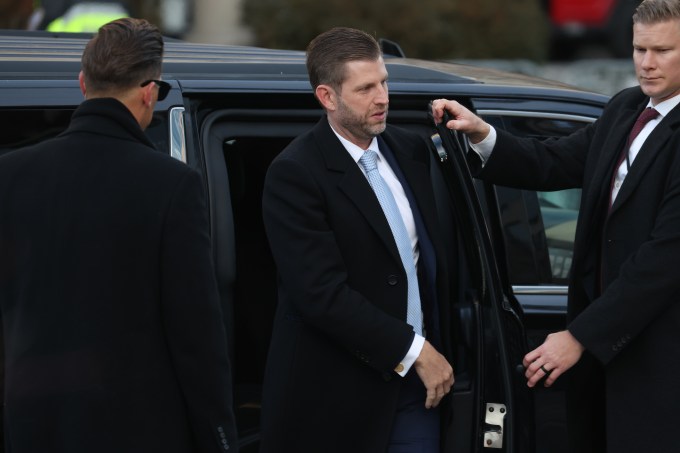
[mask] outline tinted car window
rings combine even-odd
[[[573,254],[573,245],[581,193],[581,189],[573,189],[551,192],[536,192],[497,186],[496,191],[505,238],[506,251],[510,280],[513,285],[566,285]],[[482,116],[491,124],[516,135],[541,139],[568,135],[589,123],[589,119],[564,115],[538,114],[527,112],[498,112]]]
[[[0,136],[0,155],[12,150],[36,144],[59,135],[68,127],[75,107],[71,108],[46,108],[40,107],[32,108],[16,108],[0,109],[0,122],[3,126]],[[168,153],[168,135],[167,114],[163,112],[156,112],[151,123],[145,132],[158,150]]]
[[[66,128],[70,121],[72,109],[38,109],[31,108],[27,109],[0,109],[0,124],[2,124],[2,134],[0,134],[0,154],[18,148],[35,144],[57,135]]]
[[[572,260],[575,232],[581,195],[581,189],[570,189],[556,192],[537,192],[538,201],[544,228],[547,245],[552,277],[551,283],[566,284]]]

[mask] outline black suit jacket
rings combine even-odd
[[[279,301],[265,377],[262,452],[303,452],[383,452],[388,441],[402,378],[392,371],[406,353],[413,339],[413,329],[406,322],[407,279],[393,237],[378,201],[366,178],[335,135],[324,117],[311,131],[299,137],[274,160],[267,174],[263,203],[264,222],[279,274]],[[433,245],[432,250],[441,250],[438,223],[429,175],[429,150],[423,138],[389,126],[380,138],[392,151],[399,170],[403,173]],[[447,265],[438,252],[432,264],[436,286],[429,293],[437,295],[441,319],[447,319]],[[448,338],[448,321],[439,324],[442,339]],[[447,343],[441,351],[451,359]]]
[[[675,108],[657,126],[645,142],[621,188],[609,214],[607,208],[613,171],[634,121],[650,100],[636,87],[622,91],[610,101],[599,120],[569,137],[545,142],[517,139],[500,130],[496,147],[480,176],[499,184],[538,190],[552,190],[582,186],[582,200],[577,228],[569,294],[569,330],[588,350],[580,363],[571,371],[570,404],[570,438],[576,442],[573,452],[599,451],[604,430],[602,416],[606,417],[608,452],[673,451],[678,449],[664,441],[663,433],[674,432],[680,421],[676,405],[680,398],[680,279],[677,274],[680,253],[680,108]],[[596,403],[606,404],[604,411],[592,406]]]
[[[6,356],[5,423],[7,452],[210,452],[223,451],[222,436],[234,451],[237,447],[231,401],[231,386],[225,334],[211,262],[206,208],[200,174],[154,149],[128,110],[115,99],[86,100],[75,112],[69,129],[53,140],[0,157],[0,297]]]

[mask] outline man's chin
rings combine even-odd
[[[640,84],[640,87],[643,93],[647,96],[652,97],[656,94],[654,88],[652,84],[644,83],[646,84]]]
[[[380,134],[385,131],[386,127],[386,122],[385,122],[375,125],[371,128],[371,133],[374,137]]]

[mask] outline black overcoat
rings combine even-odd
[[[536,190],[553,190],[582,187],[581,207],[576,232],[573,265],[571,272],[568,305],[568,330],[588,349],[581,361],[568,372],[570,383],[567,397],[570,439],[575,453],[600,452],[606,423],[607,451],[614,453],[650,451],[675,452],[679,448],[666,437],[680,426],[680,317],[680,155],[680,107],[674,108],[653,130],[634,161],[609,214],[607,210],[613,171],[634,121],[649,101],[638,86],[623,91],[612,98],[597,121],[568,137],[544,142],[515,138],[500,130],[493,154],[479,176],[498,184]]]
[[[0,158],[0,298],[6,358],[5,433],[8,453],[62,452],[69,453],[116,452],[224,452],[222,437],[236,450],[226,339],[210,255],[207,214],[200,175],[189,167],[154,149],[125,105],[113,99],[86,100],[74,113],[70,127],[55,139],[25,149],[14,151]]]
[[[335,452],[372,453],[384,451],[388,441],[402,379],[393,370],[407,352],[414,334],[406,322],[407,280],[392,234],[376,197],[365,176],[335,135],[324,117],[311,131],[300,136],[275,159],[267,174],[263,202],[264,222],[279,274],[279,301],[265,375],[262,452]],[[389,126],[381,137],[393,152],[415,198],[435,250],[441,251],[441,240],[429,172],[429,150],[424,138]],[[447,339],[449,335],[447,264],[438,252],[436,280],[443,344],[441,352],[451,360]],[[450,417],[445,408],[444,425]]]

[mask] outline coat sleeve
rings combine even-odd
[[[478,160],[471,160],[471,168],[478,178],[500,185],[529,190],[550,191],[582,187],[585,166],[593,135],[597,124],[590,124],[567,137],[542,140],[516,137],[502,130],[497,130],[498,136],[492,153],[485,167],[481,169]]]
[[[159,258],[162,267],[161,280],[162,293],[161,307],[166,336],[177,378],[183,394],[198,452],[223,452],[227,450],[232,453],[238,449],[232,403],[232,386],[225,329],[212,262],[206,204],[200,174],[188,169],[176,187],[167,213],[162,238],[162,254]]]
[[[575,188],[587,188],[593,175],[591,171],[601,164],[600,159],[605,156],[602,152],[612,146],[611,132],[613,127],[622,121],[622,109],[634,109],[645,98],[638,88],[623,91],[611,98],[599,119],[567,136],[542,139],[527,137],[517,137],[501,129],[497,129],[497,140],[489,160],[483,168],[479,159],[474,151],[468,151],[471,170],[475,176],[494,184],[526,190],[551,191]]]
[[[330,222],[326,196],[338,196],[322,190],[310,172],[302,163],[290,158],[282,158],[275,161],[270,167],[266,178],[263,201],[263,216],[267,234],[280,277],[279,289],[291,311],[300,316],[306,325],[323,334],[367,365],[381,372],[391,372],[405,355],[414,337],[413,329],[406,322],[388,314],[372,303],[359,291],[348,284],[348,267],[353,263],[346,263]],[[355,218],[336,219],[336,221],[357,222]],[[366,260],[374,258],[367,255]]]

